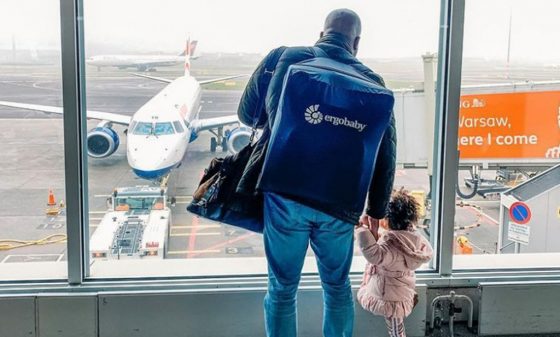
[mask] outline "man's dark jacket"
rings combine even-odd
[[[366,213],[374,218],[380,219],[385,217],[388,203],[393,187],[396,157],[396,135],[394,115],[392,115],[389,125],[385,133],[379,150],[373,177],[369,190],[366,209]],[[272,128],[282,88],[284,77],[290,65],[315,57],[316,52],[310,47],[291,47],[286,49],[280,58],[276,67],[266,94],[265,107],[258,124],[258,128],[262,128],[267,124]],[[350,42],[342,35],[335,33],[329,33],[320,38],[314,46],[320,48],[331,58],[339,62],[350,65],[358,71],[379,84],[384,86],[383,79],[359,61],[352,55]],[[238,110],[238,115],[241,122],[247,125],[252,126],[257,115],[255,111],[258,99],[263,93],[258,92],[258,84],[264,70],[264,65],[270,53],[260,64],[252,75],[242,96]],[[358,222],[360,214],[330,205],[323,205],[307,200],[291,196],[287,196],[301,203],[324,212],[340,219],[354,224]],[[247,193],[254,192],[256,180],[254,171],[253,175],[245,174],[241,179],[239,191]],[[254,153],[249,162],[250,166],[246,173],[252,169],[260,171],[264,157],[263,153]],[[266,132],[264,137],[258,141],[262,144],[268,141]],[[325,165],[336,165],[336,163],[325,163]]]

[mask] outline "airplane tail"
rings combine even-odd
[[[185,71],[184,75],[187,76],[190,74],[190,61],[193,57],[195,50],[196,50],[197,42],[196,40],[191,41],[189,37],[186,42],[185,49],[181,56],[185,57],[184,71]]]

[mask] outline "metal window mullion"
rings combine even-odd
[[[459,108],[460,100],[464,18],[465,0],[442,0],[442,8],[440,32],[440,41],[438,61],[439,66],[438,77],[438,84],[436,107],[436,136],[434,154],[436,154],[433,176],[437,178],[433,180],[434,186],[434,212],[439,240],[437,245],[439,274],[443,276],[448,276],[452,275],[453,255],[455,210],[455,197],[457,181],[458,158],[457,143]]]
[[[75,285],[82,283],[85,273],[86,260],[85,229],[88,222],[87,199],[87,157],[83,151],[86,140],[86,113],[83,46],[83,21],[82,0],[60,0],[61,44],[63,108],[65,171],[65,181],[67,205],[67,228],[68,282]]]

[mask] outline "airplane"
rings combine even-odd
[[[87,148],[89,156],[95,158],[104,158],[113,154],[118,148],[120,141],[118,133],[113,129],[113,124],[127,126],[127,160],[135,175],[141,178],[153,181],[161,181],[175,168],[180,166],[189,143],[195,141],[201,131],[208,131],[214,134],[210,143],[210,148],[213,153],[219,146],[224,151],[237,152],[250,142],[251,129],[241,124],[236,115],[204,119],[199,118],[202,85],[247,76],[238,75],[198,81],[190,73],[190,57],[192,50],[187,48],[185,60],[184,75],[174,80],[140,74],[135,75],[169,84],[141,107],[131,116],[107,112],[87,110],[87,119],[100,120],[100,123],[87,133]],[[0,101],[0,105],[48,113],[63,114],[63,108],[59,107],[12,102]],[[232,129],[224,133],[224,126],[237,125]]]
[[[139,71],[156,71],[156,67],[173,66],[185,62],[187,50],[189,51],[190,59],[195,59],[194,54],[197,44],[196,40],[191,41],[188,39],[184,51],[178,55],[104,55],[92,56],[85,61],[89,65],[97,67],[97,70],[100,71],[102,67],[117,67],[118,69],[135,68]]]

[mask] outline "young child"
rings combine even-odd
[[[418,202],[409,194],[402,189],[394,193],[388,207],[388,223],[389,229],[380,238],[378,231],[379,227],[377,223],[366,227],[362,224],[356,229],[356,237],[367,263],[363,281],[357,295],[358,300],[364,309],[378,315],[384,316],[390,337],[405,337],[404,320],[411,312],[415,304],[415,270],[431,259],[433,251],[429,243],[425,238],[415,231],[414,226],[418,219]]]

